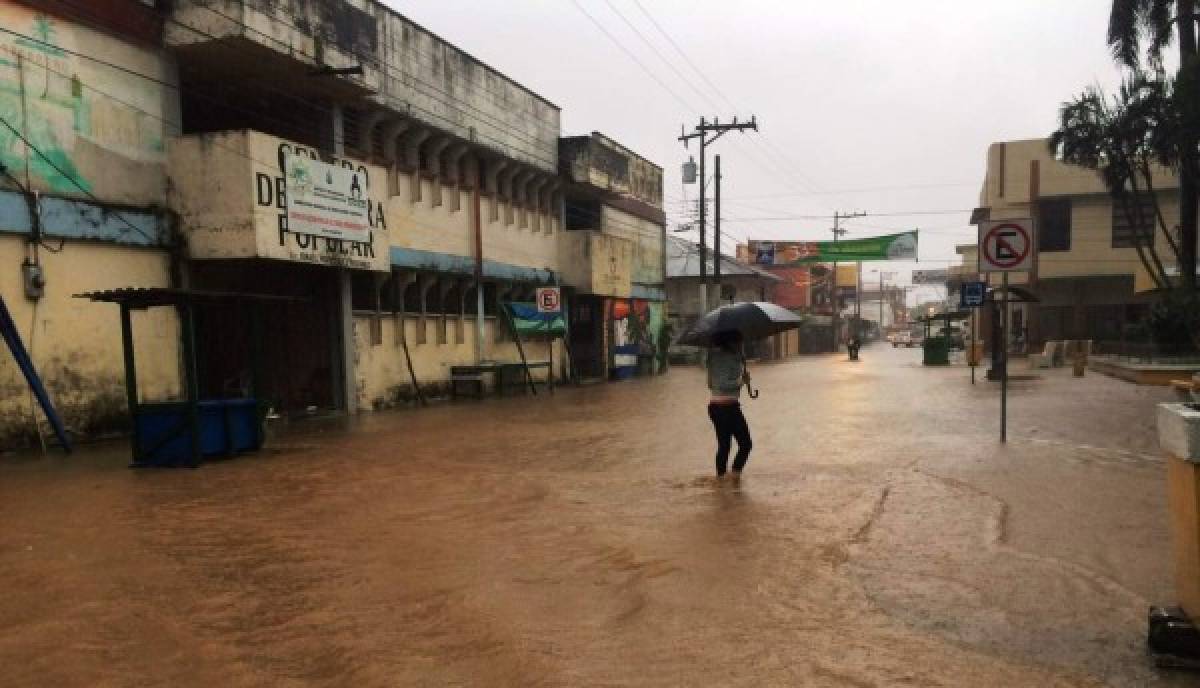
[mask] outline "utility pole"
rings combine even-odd
[[[835,211],[834,218],[834,226],[832,230],[835,246],[835,259],[833,265],[833,294],[832,303],[833,307],[832,326],[832,351],[837,352],[840,346],[840,301],[838,293],[838,267],[836,246],[840,238],[847,230],[840,228],[840,220],[866,216],[866,212],[842,213]]]
[[[732,131],[742,132],[749,130],[758,131],[756,117],[752,116],[748,122],[739,122],[735,115],[731,123],[721,124],[715,116],[711,122],[702,117],[699,123],[690,134],[681,128],[681,136],[677,138],[687,147],[691,139],[699,139],[700,150],[699,171],[699,220],[700,242],[700,274],[701,316],[708,311],[707,231],[706,216],[706,148],[727,132]],[[719,273],[719,252],[715,261],[714,272]],[[714,246],[720,244],[718,239]]]
[[[719,306],[722,298],[721,275],[721,250],[720,246],[721,240],[721,156],[717,153],[715,160],[714,180],[715,184],[713,249],[714,259],[713,275],[716,289],[715,303]]]

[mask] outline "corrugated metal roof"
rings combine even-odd
[[[89,292],[74,295],[75,298],[85,298],[97,302],[125,304],[134,309],[202,302],[264,301],[281,302],[297,302],[305,300],[293,297],[249,293],[195,290],[174,288],[161,288],[157,287],[145,288],[129,287]]]
[[[667,278],[675,278],[700,277],[699,245],[677,237],[667,236]],[[773,282],[784,281],[780,277],[764,270],[739,262],[722,253],[721,260],[722,276],[745,276],[756,277]],[[711,248],[706,257],[707,271],[710,276],[713,272],[714,262]]]

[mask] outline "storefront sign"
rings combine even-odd
[[[348,159],[333,158],[323,161],[316,150],[257,133],[252,133],[251,147],[255,164],[256,223],[259,255],[263,257],[375,271],[390,271],[390,244],[384,210],[386,172],[383,168]],[[266,161],[272,162],[272,169],[266,169]],[[296,170],[306,170],[294,178]]]
[[[749,241],[749,247],[757,265],[793,265],[815,263],[896,260],[917,260],[918,232],[910,232],[859,239],[832,241]]]
[[[354,160],[325,156],[316,150],[253,130],[186,135],[172,140],[169,151],[173,191],[172,206],[179,213],[187,239],[189,257],[197,260],[259,258],[385,272],[390,270],[390,244],[385,209],[387,196],[386,169]]]
[[[283,156],[287,194],[286,203],[288,227],[291,232],[307,234],[334,239],[345,239],[357,242],[369,239],[368,201],[365,194],[366,172],[331,164],[289,152]]]

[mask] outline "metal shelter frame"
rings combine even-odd
[[[132,466],[160,465],[147,460],[166,444],[186,433],[190,448],[188,465],[195,468],[202,460],[199,387],[195,332],[195,308],[201,305],[228,304],[249,304],[251,333],[250,396],[257,399],[261,365],[262,307],[266,303],[297,302],[304,299],[270,295],[168,288],[123,288],[111,290],[88,292],[74,295],[94,302],[115,303],[120,307],[120,315],[127,401],[130,415]],[[179,315],[183,363],[185,400],[180,404],[176,402],[143,403],[139,400],[131,312],[137,310],[147,310],[158,307],[174,307]],[[181,406],[184,410],[183,422],[158,439],[154,446],[142,450],[138,419],[143,412]],[[261,429],[259,425],[256,445],[261,444]],[[234,449],[228,446],[227,453],[232,454]]]

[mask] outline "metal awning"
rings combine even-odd
[[[1006,288],[1009,303],[1035,303],[1041,300],[1030,290],[1026,288],[1017,286],[1010,285],[1007,287],[999,286],[988,289],[985,299],[991,301],[998,301],[1004,298]]]
[[[98,302],[116,303],[137,310],[163,306],[173,306],[204,303],[258,302],[300,302],[306,300],[297,297],[293,297],[251,293],[152,287],[148,288],[128,287],[75,294],[74,298],[83,298]]]

